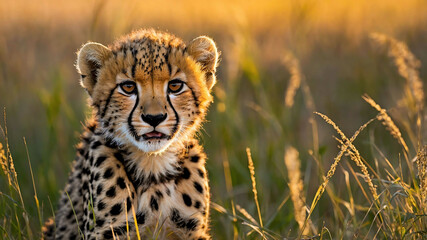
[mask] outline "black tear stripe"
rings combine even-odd
[[[199,106],[199,102],[195,94],[195,93],[191,87],[187,85],[188,87],[191,91],[194,101],[196,107],[198,108]]]
[[[168,139],[172,139],[176,133],[178,128],[178,125],[180,120],[177,112],[173,106],[170,99],[169,95],[167,95],[167,100],[175,115],[176,119],[176,123],[175,123],[171,133]]]
[[[118,84],[116,84],[116,85],[111,91],[106,101],[106,103],[104,107],[103,111],[101,115],[101,117],[102,119],[105,115],[108,108],[108,106],[112,97],[112,96],[117,88],[118,86]]]
[[[138,141],[140,140],[141,136],[138,136],[138,135],[133,125],[132,124],[132,117],[135,110],[136,109],[139,102],[139,96],[140,95],[136,94],[136,102],[130,114],[129,113],[128,121],[129,129],[133,137]]]

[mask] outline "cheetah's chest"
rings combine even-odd
[[[116,149],[111,149],[103,145],[91,150],[90,156],[91,171],[90,184],[91,188],[89,192],[92,197],[94,209],[98,210],[96,216],[97,221],[118,226],[124,228],[126,224],[138,226],[142,235],[161,231],[165,234],[169,231],[187,233],[199,228],[206,228],[209,203],[209,192],[204,165],[204,157],[201,152],[190,149],[186,149],[183,154],[174,154],[175,160],[168,156],[169,165],[163,167],[164,171],[153,173],[140,168],[145,164],[126,164],[130,155]],[[163,159],[155,159],[160,162]],[[92,218],[89,213],[88,218]]]

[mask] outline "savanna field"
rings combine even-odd
[[[0,5],[0,104],[1,110],[0,133],[0,239],[40,239],[42,223],[54,214],[61,191],[66,183],[83,123],[90,113],[87,103],[87,95],[80,86],[75,68],[76,51],[88,40],[108,44],[121,35],[140,28],[152,28],[170,32],[188,41],[200,35],[212,36],[221,52],[221,59],[217,75],[218,82],[213,89],[214,101],[198,137],[208,156],[207,167],[211,192],[211,233],[214,239],[427,239],[427,119],[425,95],[427,72],[427,4],[424,0],[354,1],[312,0],[290,1],[191,1],[105,1],[1,0]]]

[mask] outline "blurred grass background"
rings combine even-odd
[[[37,211],[23,138],[27,139],[28,149],[44,220],[52,215],[49,198],[54,207],[67,178],[81,126],[89,112],[86,103],[86,95],[79,85],[74,63],[77,49],[88,40],[108,44],[116,38],[134,29],[150,27],[171,32],[187,41],[201,35],[213,37],[222,53],[218,76],[219,81],[213,92],[215,98],[200,136],[209,158],[207,165],[210,177],[212,200],[230,211],[236,202],[253,216],[257,216],[247,164],[246,147],[250,147],[255,168],[261,212],[267,228],[282,236],[298,237],[298,228],[289,196],[288,173],[283,160],[286,146],[292,145],[299,151],[306,199],[309,204],[338,151],[333,130],[306,108],[301,90],[296,93],[294,107],[285,108],[285,92],[291,76],[284,63],[284,57],[291,52],[298,60],[303,77],[310,88],[316,111],[324,113],[336,122],[348,136],[377,114],[361,97],[365,92],[384,108],[393,110],[396,106],[401,106],[405,82],[396,69],[385,48],[380,48],[369,40],[369,33],[380,32],[403,41],[422,63],[427,63],[427,4],[422,0],[383,0],[337,1],[333,0],[269,1],[196,1],[192,0],[174,1],[123,1],[3,0],[0,5],[0,107],[6,107],[8,135],[21,189],[34,231],[38,233]],[[330,192],[321,199],[311,218],[316,226],[328,228],[332,238],[347,238],[348,220],[347,208],[330,198],[348,198],[347,186],[343,183],[348,165],[342,164],[329,184]],[[398,167],[402,150],[379,122],[374,122],[362,133],[355,144],[370,164],[378,157],[378,152],[372,149],[378,146],[392,163]],[[249,227],[233,225],[228,215],[212,211],[212,232],[215,239],[233,239],[237,227],[239,238],[244,238]],[[355,203],[370,207],[355,183],[351,188]],[[318,123],[319,148],[314,147],[310,120],[313,116]],[[419,147],[409,131],[403,131],[403,137],[409,141],[410,154],[414,155]],[[421,79],[427,79],[427,69],[423,64],[419,70]],[[0,191],[5,191],[7,184],[4,178],[0,178]],[[1,224],[6,224],[7,213],[0,210]],[[318,162],[314,161],[309,150],[317,150]],[[232,189],[226,180],[228,170],[231,174]],[[412,121],[399,127],[403,129],[411,129]],[[0,205],[6,207],[8,199],[3,198]],[[393,114],[399,119],[400,111]]]

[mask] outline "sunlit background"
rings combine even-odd
[[[291,146],[298,149],[305,207],[309,209],[317,190],[339,151],[340,144],[332,137],[340,135],[313,111],[323,113],[332,119],[348,137],[378,112],[361,98],[367,93],[395,119],[409,148],[408,155],[412,161],[420,145],[415,129],[416,117],[409,113],[403,116],[400,108],[408,108],[406,80],[401,76],[388,52],[388,46],[379,44],[369,36],[373,33],[384,34],[407,44],[409,49],[421,63],[418,73],[423,84],[427,78],[427,4],[424,0],[374,0],[344,1],[329,0],[255,1],[251,0],[231,1],[227,0],[211,1],[198,0],[168,1],[2,0],[0,4],[0,107],[5,109],[6,121],[0,124],[6,131],[34,239],[39,237],[40,227],[24,139],[25,136],[43,221],[50,217],[67,178],[82,124],[90,111],[86,105],[87,95],[80,86],[75,68],[76,51],[87,41],[95,41],[107,45],[122,35],[139,28],[152,28],[170,32],[188,41],[200,35],[207,35],[215,40],[221,53],[217,84],[213,90],[214,100],[199,138],[209,157],[207,164],[214,207],[211,218],[211,226],[214,239],[259,239],[263,234],[255,232],[247,225],[261,226],[253,193],[246,148],[250,148],[255,168],[256,184],[261,214],[266,238],[298,237],[300,232],[291,198],[289,171],[284,162],[285,148]],[[345,155],[310,218],[310,236],[317,236],[327,228],[327,239],[350,238],[356,235],[371,238],[382,231],[385,227],[374,224],[376,211],[367,211],[372,205],[362,193],[369,191],[356,165]],[[401,145],[378,120],[361,133],[355,143],[364,159],[373,169],[382,169],[378,159],[386,159],[401,172],[402,179],[417,179],[415,167],[404,167],[405,160]],[[0,173],[0,238],[11,239],[19,238],[16,221],[26,222],[14,219],[13,200],[5,176]],[[302,79],[302,86],[296,89],[293,106],[285,106],[285,95],[293,76]],[[379,184],[378,176],[371,172],[375,184]],[[421,139],[425,142],[427,134],[421,131]],[[1,142],[6,146],[4,136],[0,135]],[[244,212],[254,217],[255,224]],[[234,222],[233,214],[241,216]],[[349,172],[351,180],[345,181]]]

